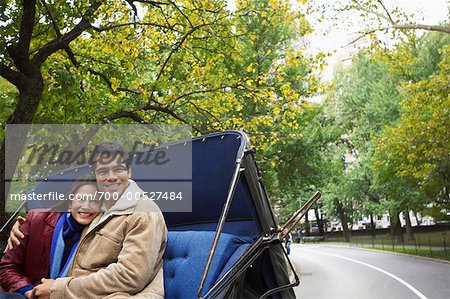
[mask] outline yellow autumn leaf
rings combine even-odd
[[[274,115],[278,116],[279,115],[281,110],[279,109],[281,108],[276,107],[273,111]]]
[[[111,89],[114,91],[116,91],[119,85],[119,80],[115,78],[111,78],[110,80],[111,84]]]

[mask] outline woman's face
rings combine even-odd
[[[90,224],[93,220],[99,213],[101,204],[100,200],[96,199],[95,196],[97,191],[97,187],[93,185],[83,185],[77,189],[76,192],[71,195],[70,206],[71,204],[71,214],[74,219],[79,223],[85,225]]]

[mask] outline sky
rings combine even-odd
[[[337,26],[325,21],[321,23],[317,22],[318,15],[307,15],[308,20],[314,28],[314,32],[310,35],[306,37],[308,52],[313,54],[319,52],[334,53],[328,60],[328,65],[322,74],[322,78],[325,82],[331,80],[334,65],[339,61],[344,59],[349,56],[344,54],[349,50],[348,44],[352,39],[350,34],[360,31],[363,23],[368,24],[353,14],[345,16],[351,25],[346,24],[341,26]],[[386,0],[382,2],[388,7],[398,6],[403,11],[409,14],[413,14],[416,16],[415,20],[419,23],[430,25],[435,25],[444,21],[449,20],[449,10],[450,0]],[[326,4],[334,0],[309,0],[321,4]]]

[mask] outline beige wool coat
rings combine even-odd
[[[164,298],[163,265],[163,255],[166,247],[167,231],[164,219],[157,205],[146,197],[143,192],[134,181],[130,180],[130,184],[116,203],[102,215],[98,216],[85,231],[82,236],[73,262],[67,277],[57,279],[51,290],[50,299],[93,298],[123,298],[131,296],[137,298]],[[133,199],[127,198],[127,193],[133,193]]]

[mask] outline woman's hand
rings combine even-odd
[[[23,233],[20,230],[20,226],[24,223],[26,222],[26,218],[19,216],[13,226],[10,232],[10,235],[7,242],[7,245],[4,251],[5,252],[10,249],[14,249],[14,245],[19,245],[21,241],[20,239],[23,239],[24,237]]]

